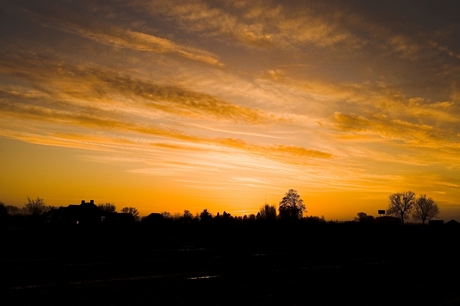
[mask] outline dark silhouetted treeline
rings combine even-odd
[[[118,212],[114,203],[103,203],[96,205],[93,201],[87,202],[83,201],[79,204],[58,207],[46,206],[44,200],[38,197],[34,199],[28,198],[28,202],[21,208],[0,203],[0,226],[5,227],[11,227],[15,228],[45,226],[51,227],[55,226],[68,227],[103,227],[130,226],[134,228],[173,227],[220,227],[243,226],[250,228],[259,226],[264,227],[294,224],[301,227],[306,226],[332,227],[340,224],[360,228],[369,227],[394,226],[402,223],[399,217],[388,215],[375,217],[360,211],[354,220],[342,222],[336,221],[326,221],[324,217],[310,216],[301,216],[305,209],[301,200],[294,190],[290,190],[282,200],[286,203],[278,209],[282,212],[277,214],[276,206],[266,204],[255,214],[240,216],[234,216],[230,213],[225,211],[214,214],[206,209],[194,215],[188,210],[184,210],[183,214],[172,214],[168,212],[152,213],[141,218],[136,208],[132,207],[124,207]],[[456,228],[460,225],[454,219],[445,224],[449,228]],[[430,225],[437,226],[444,226],[444,221],[430,221]],[[432,200],[423,195],[418,200],[424,203]],[[293,203],[298,203],[289,208],[289,196]],[[296,205],[300,205],[301,210]]]

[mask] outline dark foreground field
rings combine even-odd
[[[441,228],[398,226],[376,227],[335,225],[319,226],[302,226],[278,224],[274,226],[233,225],[229,227],[181,227],[165,226],[153,228],[50,228],[2,230],[0,263],[2,288],[0,305],[97,305],[166,305],[200,305],[204,304],[221,305],[249,304],[286,305],[460,305],[460,256],[458,231]]]

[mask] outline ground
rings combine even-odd
[[[460,271],[459,254],[454,244],[459,238],[458,232],[441,228],[417,227],[315,226],[277,225],[273,226],[260,226],[184,227],[164,226],[152,228],[129,227],[119,228],[77,228],[3,229],[2,240],[1,265],[6,268],[2,274],[2,285],[7,303],[2,305],[23,305],[32,300],[34,304],[87,305],[105,304],[116,305],[163,304],[180,305],[233,305],[238,304],[299,305],[389,305],[460,305],[460,295],[458,276]]]

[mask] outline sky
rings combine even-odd
[[[207,209],[214,214],[225,211],[234,215],[255,214],[265,202],[276,207],[288,189],[295,189],[304,201],[308,216],[323,216],[328,220],[352,220],[360,211],[376,217],[378,209],[387,209],[391,193],[410,191],[433,198],[441,209],[440,220],[460,219],[460,3],[456,1],[367,1],[363,0],[287,1],[176,1],[164,0],[142,1],[0,0],[0,201],[8,205],[24,206],[28,198],[42,197],[47,205],[62,206],[93,200],[97,203],[113,203],[118,207],[135,206],[143,216],[153,212],[181,213],[186,209],[194,213]]]

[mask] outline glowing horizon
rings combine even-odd
[[[378,209],[387,209],[389,194],[408,190],[433,198],[439,205],[442,219],[460,219],[460,96],[458,88],[460,56],[458,6],[454,1],[437,4],[428,1],[401,3],[391,1],[384,6],[356,0],[352,6],[333,0],[316,3],[312,1],[187,1],[176,4],[169,1],[99,1],[72,3],[61,1],[23,1],[1,3],[0,97],[1,203],[23,206],[28,196],[44,198],[46,205],[63,206],[92,199],[97,203],[113,202],[117,207],[135,206],[143,216],[153,212],[181,213],[186,209],[194,213],[207,209],[212,213],[227,211],[233,215],[255,214],[264,203],[277,205],[288,189],[296,189],[306,204],[307,215],[324,216],[328,220],[351,220],[360,212],[376,216]]]

